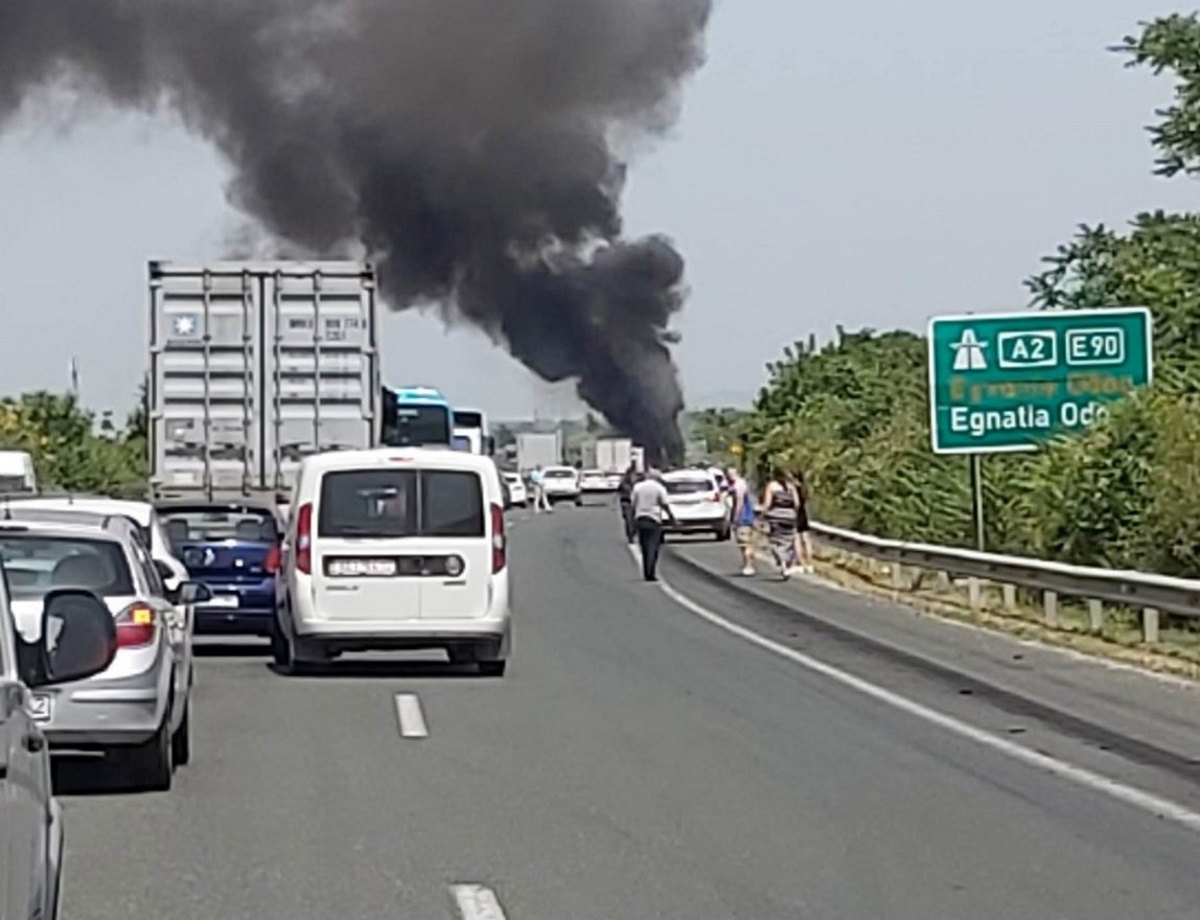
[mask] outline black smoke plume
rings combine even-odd
[[[625,171],[619,150],[666,131],[674,120],[680,83],[700,65],[710,0],[0,0],[0,123],[19,108],[33,89],[66,80],[87,97],[147,110],[175,109],[191,129],[214,143],[234,168],[229,199],[279,240],[324,254],[357,240],[376,258],[388,300],[399,307],[435,303],[484,329],[547,381],[577,379],[580,396],[659,459],[675,459],[683,450],[677,420],[683,401],[670,352],[669,318],[682,306],[683,260],[665,239],[624,240],[618,206]]]

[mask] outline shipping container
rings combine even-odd
[[[631,439],[625,438],[604,438],[596,441],[596,467],[607,473],[623,473],[628,469],[633,458],[632,454],[633,446]]]
[[[288,493],[302,457],[322,451],[378,446],[380,389],[374,268],[367,262],[220,262],[198,266],[156,261],[149,263],[150,445],[151,483],[156,494],[221,494]]]
[[[539,433],[535,432],[525,432],[517,435],[517,461],[518,469],[523,472],[536,468],[562,464],[562,453],[561,440],[558,432]]]

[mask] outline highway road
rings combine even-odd
[[[612,509],[588,506],[535,517],[518,513],[512,535],[516,621],[514,656],[502,681],[449,672],[444,665],[347,660],[322,675],[288,679],[271,673],[259,648],[210,647],[200,662],[193,760],[167,794],[97,793],[78,763],[59,771],[69,835],[64,920],[350,920],[481,918],[519,920],[1058,920],[1177,920],[1200,915],[1200,833],[1186,825],[1200,810],[1193,761],[1163,734],[1159,761],[1084,741],[1051,719],[1013,733],[1015,715],[983,693],[950,691],[945,677],[767,606],[770,600],[732,592],[673,557],[663,561],[664,588],[640,581]],[[865,621],[883,614],[854,597],[816,590],[807,601]],[[1058,775],[985,740],[999,737],[1080,769]],[[1121,798],[1129,790],[1169,798],[1179,809],[1163,818],[1148,800]],[[964,629],[933,625],[947,641],[986,655]],[[837,676],[848,673],[884,691],[875,697]],[[767,648],[721,625],[769,637]],[[692,551],[729,554],[729,545]],[[1089,780],[1114,776],[1112,789]]]

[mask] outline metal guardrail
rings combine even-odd
[[[1144,639],[1148,642],[1158,641],[1159,612],[1185,617],[1200,618],[1200,581],[1134,571],[1077,566],[1031,558],[987,553],[965,549],[885,539],[814,522],[810,525],[815,540],[828,547],[892,564],[892,587],[901,592],[905,586],[903,566],[968,578],[968,589],[972,606],[980,605],[981,583],[988,582],[1042,592],[1046,623],[1058,626],[1058,597],[1088,599],[1092,629],[1103,628],[1103,603],[1141,608]],[[1016,604],[1010,589],[1005,596],[1006,607]]]

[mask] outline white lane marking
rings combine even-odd
[[[473,884],[452,885],[452,892],[460,914],[463,920],[505,920],[505,915],[494,892],[485,886]]]
[[[419,699],[415,694],[396,694],[395,700],[401,736],[409,738],[422,738],[428,736],[428,731],[422,711]]]
[[[818,660],[730,621],[686,597],[661,579],[658,585],[666,595],[693,614],[728,632],[880,702],[1010,758],[1125,803],[1200,833],[1200,813],[1178,803],[1107,777],[1071,763],[1024,747]],[[631,555],[640,563],[640,556],[634,547],[630,547]]]

